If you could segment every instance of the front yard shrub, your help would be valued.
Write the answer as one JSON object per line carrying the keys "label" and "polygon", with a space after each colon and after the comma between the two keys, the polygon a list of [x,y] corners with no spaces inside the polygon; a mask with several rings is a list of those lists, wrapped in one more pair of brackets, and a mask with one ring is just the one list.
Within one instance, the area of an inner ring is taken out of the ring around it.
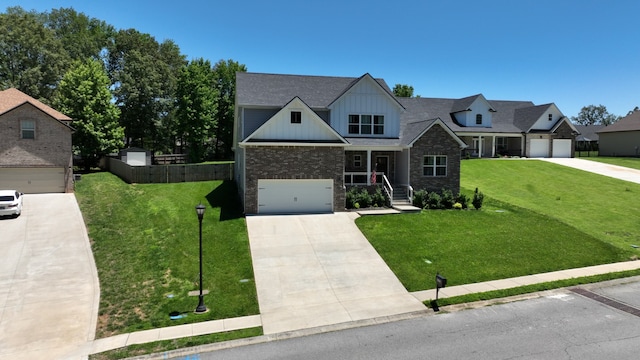
{"label": "front yard shrub", "polygon": [[460,210],[463,208],[462,204],[458,202],[457,202],[453,204],[453,209]]}
{"label": "front yard shrub", "polygon": [[426,190],[416,190],[418,191],[414,191],[413,198],[413,206],[423,209],[427,206],[427,198],[428,194]]}
{"label": "front yard shrub", "polygon": [[361,208],[366,208],[372,205],[372,198],[367,189],[363,188],[357,193],[356,198],[356,200],[359,204]]}
{"label": "front yard shrub", "polygon": [[453,194],[451,190],[446,189],[442,189],[441,193],[440,206],[441,208],[446,209],[452,209],[455,202],[455,199]]}
{"label": "front yard shrub", "polygon": [[347,209],[351,209],[355,207],[356,199],[358,188],[354,187],[351,187],[346,193],[346,201],[345,205]]}
{"label": "front yard shrub", "polygon": [[475,190],[472,201],[472,204],[476,210],[479,210],[482,206],[483,201],[484,199],[484,195],[483,193],[478,191],[478,188],[475,188]]}
{"label": "front yard shrub", "polygon": [[374,207],[382,207],[386,205],[387,201],[387,200],[380,187],[377,187],[374,194],[372,196],[372,202]]}
{"label": "front yard shrub", "polygon": [[458,203],[460,203],[462,207],[462,209],[466,209],[468,208],[469,198],[466,194],[461,193],[457,193],[459,194],[455,197],[455,202]]}
{"label": "front yard shrub", "polygon": [[427,198],[426,203],[426,207],[424,208],[433,209],[440,209],[441,207],[441,197],[438,193],[434,192],[429,192]]}

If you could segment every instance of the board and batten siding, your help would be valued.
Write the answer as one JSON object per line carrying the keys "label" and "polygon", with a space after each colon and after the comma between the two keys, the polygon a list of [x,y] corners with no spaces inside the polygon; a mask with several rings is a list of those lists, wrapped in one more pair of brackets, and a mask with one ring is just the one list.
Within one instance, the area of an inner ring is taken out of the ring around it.
{"label": "board and batten siding", "polygon": [[[485,100],[481,98],[477,98],[469,107],[470,111],[464,111],[456,113],[455,116],[456,120],[464,126],[475,127],[492,127],[492,112],[489,111],[489,104]],[[482,117],[482,124],[476,124],[476,115],[481,113]]]}
{"label": "board and batten siding", "polygon": [[384,135],[365,135],[368,137],[399,137],[399,127],[400,110],[399,105],[392,100],[373,80],[368,79],[364,79],[355,85],[344,95],[331,106],[331,124],[334,129],[343,136],[350,137],[354,137],[359,135],[348,133],[348,120],[350,114],[365,115],[384,115]]}

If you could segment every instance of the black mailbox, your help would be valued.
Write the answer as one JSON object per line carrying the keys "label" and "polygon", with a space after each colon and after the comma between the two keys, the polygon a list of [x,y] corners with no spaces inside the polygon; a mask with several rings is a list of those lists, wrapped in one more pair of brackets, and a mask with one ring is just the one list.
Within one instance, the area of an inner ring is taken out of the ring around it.
{"label": "black mailbox", "polygon": [[443,277],[439,274],[436,274],[436,285],[437,289],[441,288],[445,288],[447,283],[447,279]]}

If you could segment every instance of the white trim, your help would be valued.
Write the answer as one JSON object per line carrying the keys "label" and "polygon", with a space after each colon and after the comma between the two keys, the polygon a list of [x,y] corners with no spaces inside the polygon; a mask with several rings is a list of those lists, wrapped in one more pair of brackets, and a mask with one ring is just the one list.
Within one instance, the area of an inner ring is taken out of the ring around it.
{"label": "white trim", "polygon": [[324,143],[302,142],[242,142],[237,145],[243,148],[255,146],[270,146],[277,147],[281,146],[290,147],[343,147],[350,146],[350,144],[336,143]]}
{"label": "white trim", "polygon": [[[468,147],[468,145],[443,122],[440,118],[436,118],[428,127],[419,134],[409,143],[409,147],[413,147],[414,143],[419,139],[436,124],[440,125],[460,146],[460,150]],[[430,121],[429,119],[424,121]]]}

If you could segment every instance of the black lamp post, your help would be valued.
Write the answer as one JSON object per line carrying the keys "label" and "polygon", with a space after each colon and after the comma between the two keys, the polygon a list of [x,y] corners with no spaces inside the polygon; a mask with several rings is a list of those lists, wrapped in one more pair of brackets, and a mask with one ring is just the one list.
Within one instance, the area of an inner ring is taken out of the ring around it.
{"label": "black lamp post", "polygon": [[199,255],[200,262],[199,283],[200,290],[199,293],[199,302],[195,311],[195,313],[206,313],[207,309],[204,303],[203,296],[203,285],[202,254],[202,222],[206,207],[200,203],[200,204],[195,207],[199,222],[199,248],[200,246]]}

